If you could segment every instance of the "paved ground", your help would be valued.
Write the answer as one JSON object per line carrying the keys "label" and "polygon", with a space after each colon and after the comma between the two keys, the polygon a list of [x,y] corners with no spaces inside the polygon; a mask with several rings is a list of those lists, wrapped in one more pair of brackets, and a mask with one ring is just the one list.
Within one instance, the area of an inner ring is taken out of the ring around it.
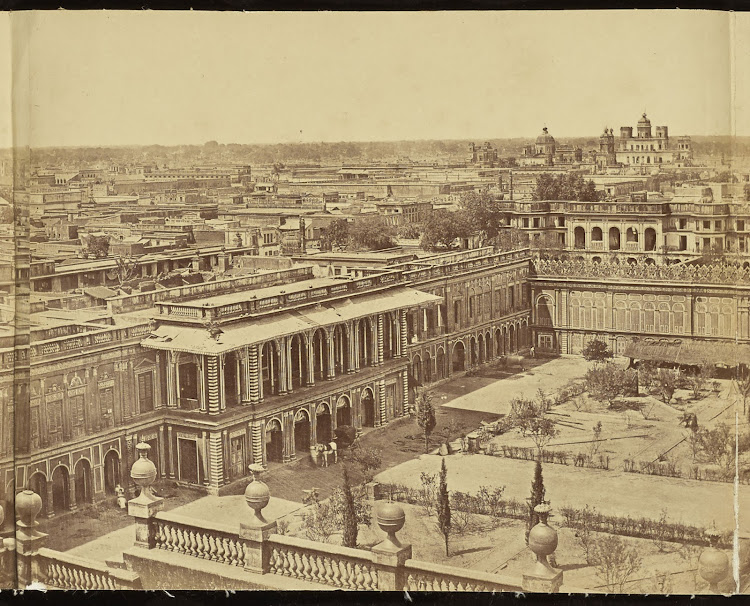
{"label": "paved ground", "polygon": [[[554,509],[563,506],[583,507],[588,504],[606,514],[626,515],[659,518],[662,509],[666,507],[670,521],[709,527],[715,522],[717,528],[728,531],[734,527],[733,484],[660,477],[614,471],[604,471],[559,465],[546,464],[543,471],[546,496]],[[520,499],[528,498],[534,467],[534,462],[479,455],[451,455],[446,459],[449,489],[475,493],[480,486],[506,486],[505,496]],[[375,480],[420,487],[420,472],[438,473],[442,457],[434,455],[425,455],[379,474]],[[750,486],[742,485],[739,493],[741,511],[750,511]]]}

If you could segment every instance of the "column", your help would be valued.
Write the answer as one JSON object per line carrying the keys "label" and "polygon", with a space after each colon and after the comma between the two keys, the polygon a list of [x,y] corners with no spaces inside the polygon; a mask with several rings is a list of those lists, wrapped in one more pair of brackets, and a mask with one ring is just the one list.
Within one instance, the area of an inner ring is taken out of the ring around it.
{"label": "column", "polygon": [[199,402],[199,408],[201,412],[207,412],[206,394],[207,390],[206,383],[206,356],[198,356],[198,361],[197,365],[199,377],[199,392],[198,396]]}
{"label": "column", "polygon": [[221,396],[220,391],[219,368],[219,360],[217,356],[208,356],[205,358],[206,372],[206,379],[208,391],[208,411],[210,415],[216,415],[220,413],[220,404]]}
{"label": "column", "polygon": [[327,360],[328,364],[327,373],[327,379],[331,380],[335,378],[335,360],[334,337],[334,329],[326,333],[327,351],[328,351]]}
{"label": "column", "polygon": [[378,404],[380,420],[380,425],[385,425],[387,422],[386,409],[385,386],[385,380],[381,379],[378,383]]}
{"label": "column", "polygon": [[171,425],[167,425],[167,440],[168,458],[169,456],[168,465],[168,475],[170,479],[174,479],[175,475],[174,468],[174,462],[175,454],[174,456],[173,435],[173,429]]}
{"label": "column", "polygon": [[218,356],[219,382],[219,409],[222,413],[226,408],[226,395],[225,374],[224,370],[226,361],[226,357],[223,353]]}
{"label": "column", "polygon": [[[75,511],[78,509],[75,489],[76,485],[76,474],[72,473],[68,475],[68,509],[71,511]],[[92,489],[93,492],[93,486]]]}
{"label": "column", "polygon": [[354,372],[359,371],[360,367],[360,363],[359,354],[360,348],[359,337],[360,339],[359,322],[353,322],[353,348],[354,352],[353,359],[353,364]]}
{"label": "column", "polygon": [[46,485],[46,493],[47,491],[46,499],[46,512],[47,518],[54,517],[53,494],[53,487],[51,478],[49,478]]}
{"label": "column", "polygon": [[347,373],[351,374],[355,372],[356,358],[355,336],[354,323],[350,322],[346,324],[347,338],[347,352],[348,358],[347,369]]}
{"label": "column", "polygon": [[379,313],[377,319],[377,365],[382,365],[384,361],[384,336],[383,332],[384,328],[384,321],[383,314]]}
{"label": "column", "polygon": [[279,377],[278,394],[283,394],[287,393],[287,338],[283,337],[277,342],[279,354]]}
{"label": "column", "polygon": [[400,355],[404,357],[407,353],[408,342],[406,310],[399,310],[400,318]]}
{"label": "column", "polygon": [[159,437],[158,441],[159,445],[159,471],[162,478],[166,477],[167,473],[166,452],[167,448],[165,448],[165,436],[164,427],[162,424],[159,428]]}
{"label": "column", "polygon": [[252,459],[253,463],[257,463],[265,466],[264,430],[264,422],[257,420],[249,423],[251,438],[251,443]]}
{"label": "column", "polygon": [[177,356],[175,352],[167,351],[165,358],[166,358],[167,404],[168,408],[177,408],[179,403],[177,380]]}
{"label": "column", "polygon": [[221,432],[210,432],[208,440],[208,446],[209,486],[209,494],[218,494],[218,488],[224,484],[224,463],[222,437]]}
{"label": "column", "polygon": [[257,404],[262,400],[260,380],[259,348],[256,343],[248,348],[247,371],[247,382],[248,400],[253,404]]}
{"label": "column", "polygon": [[[285,339],[286,343],[285,349],[286,351],[287,361],[286,365],[287,373],[286,371],[287,379],[287,391],[292,392],[293,390],[293,374],[292,356],[291,337],[288,337]],[[297,367],[301,369],[301,365]]]}
{"label": "column", "polygon": [[403,401],[403,407],[404,415],[407,415],[410,411],[409,393],[409,389],[408,372],[404,371],[402,375]]}
{"label": "column", "polygon": [[378,329],[377,318],[371,318],[370,326],[371,324],[371,329],[369,337],[370,354],[371,366],[379,366],[378,355]]}
{"label": "column", "polygon": [[290,412],[284,412],[282,416],[282,425],[283,447],[282,458],[283,462],[288,462],[294,459],[295,455],[293,437],[293,425]]}

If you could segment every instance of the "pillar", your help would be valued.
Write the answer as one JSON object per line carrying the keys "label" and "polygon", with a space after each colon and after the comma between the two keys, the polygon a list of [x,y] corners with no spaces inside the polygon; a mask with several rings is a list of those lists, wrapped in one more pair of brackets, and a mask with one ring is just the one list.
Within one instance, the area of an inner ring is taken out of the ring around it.
{"label": "pillar", "polygon": [[[68,477],[68,509],[71,511],[76,511],[78,508],[75,489],[76,485],[76,476],[74,473],[70,473]],[[93,486],[92,491],[93,493]]]}
{"label": "pillar", "polygon": [[207,411],[206,397],[207,389],[206,385],[207,381],[206,364],[206,356],[199,356],[197,365],[199,377],[199,409],[202,413]]}
{"label": "pillar", "polygon": [[205,358],[208,395],[208,412],[212,415],[216,415],[220,413],[220,404],[221,396],[220,392],[219,367],[219,360],[217,356],[209,356]]}
{"label": "pillar", "polygon": [[377,319],[377,365],[382,365],[384,361],[384,336],[383,332],[384,328],[384,321],[383,314],[379,313]]}
{"label": "pillar", "polygon": [[53,492],[52,479],[51,477],[47,479],[46,488],[46,514],[47,518],[54,517],[55,513],[53,503]]}
{"label": "pillar", "polygon": [[278,378],[279,382],[278,389],[278,394],[281,395],[287,393],[287,363],[288,359],[287,354],[287,338],[283,337],[277,342],[279,354],[279,369]]}
{"label": "pillar", "polygon": [[407,352],[408,343],[407,322],[406,310],[399,310],[400,318],[400,356],[406,356]]}
{"label": "pillar", "polygon": [[408,371],[405,370],[402,375],[403,403],[403,407],[404,415],[406,415],[410,412],[409,391]]}
{"label": "pillar", "polygon": [[326,333],[326,339],[328,355],[327,356],[327,373],[326,377],[329,381],[335,378],[335,360],[334,337],[334,331],[332,330]]}
{"label": "pillar", "polygon": [[360,347],[359,338],[360,340],[359,322],[353,322],[353,344],[354,354],[353,363],[354,373],[360,369],[360,360],[359,355]]}
{"label": "pillar", "polygon": [[385,380],[381,378],[378,384],[378,404],[380,420],[380,425],[385,425],[387,422],[386,409],[385,386]]}
{"label": "pillar", "polygon": [[167,440],[168,458],[169,456],[168,465],[168,475],[171,480],[175,477],[174,466],[174,458],[175,460],[173,441],[173,429],[171,425],[167,425]]}
{"label": "pillar", "polygon": [[208,460],[209,476],[208,489],[210,494],[218,494],[218,488],[224,484],[224,463],[222,437],[221,432],[210,432],[208,436]]}
{"label": "pillar", "polygon": [[257,404],[262,400],[260,380],[260,355],[258,345],[254,344],[248,348],[247,373],[247,382],[248,400],[253,404]]}
{"label": "pillar", "polygon": [[167,462],[166,460],[167,448],[171,448],[171,445],[166,448],[164,447],[165,443],[165,434],[164,427],[162,424],[159,428],[159,442],[160,446],[159,451],[159,471],[162,478],[167,476]]}
{"label": "pillar", "polygon": [[282,418],[282,426],[283,448],[282,458],[283,462],[288,462],[293,460],[296,458],[296,454],[294,446],[293,431],[293,416],[291,412],[284,412]]}
{"label": "pillar", "polygon": [[354,343],[355,333],[353,321],[346,324],[347,346],[347,373],[351,374],[355,372],[355,367],[356,349]]}
{"label": "pillar", "polygon": [[309,332],[306,336],[306,342],[308,362],[307,367],[308,374],[307,383],[308,386],[313,386],[315,383],[315,362],[315,355],[313,343],[313,334]]}
{"label": "pillar", "polygon": [[251,444],[252,462],[256,464],[260,464],[265,466],[264,430],[264,422],[257,420],[255,421],[249,422],[249,427],[251,439]]}
{"label": "pillar", "polygon": [[291,337],[287,337],[285,340],[286,362],[287,388],[288,393],[293,391],[293,380],[292,371],[293,367],[292,362],[292,356]]}
{"label": "pillar", "polygon": [[178,379],[177,358],[177,354],[174,352],[168,351],[165,356],[166,360],[167,404],[168,408],[177,408],[179,404],[178,386],[177,383]]}

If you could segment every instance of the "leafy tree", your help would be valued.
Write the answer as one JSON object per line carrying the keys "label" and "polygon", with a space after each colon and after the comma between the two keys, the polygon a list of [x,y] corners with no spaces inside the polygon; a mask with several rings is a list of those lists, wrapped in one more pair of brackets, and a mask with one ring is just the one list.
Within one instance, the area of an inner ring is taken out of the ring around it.
{"label": "leafy tree", "polygon": [[352,493],[347,466],[343,465],[343,484],[342,488],[343,494],[343,506],[342,510],[343,532],[343,539],[342,544],[346,547],[356,548],[357,543],[358,529],[354,497]]}
{"label": "leafy tree", "polygon": [[585,346],[582,352],[583,357],[588,361],[601,361],[613,358],[613,353],[604,342],[598,339],[594,339]]}
{"label": "leafy tree", "polygon": [[535,190],[533,194],[534,200],[568,200],[587,201],[592,202],[604,199],[604,191],[596,191],[595,184],[590,180],[586,183],[581,175],[574,174],[560,175],[556,176],[546,173],[538,176]]}
{"label": "leafy tree", "polygon": [[511,400],[511,407],[510,424],[519,430],[522,436],[531,438],[539,452],[557,435],[558,431],[553,421],[544,416],[548,406],[546,398],[542,397],[535,401],[530,399],[516,398]]}
{"label": "leafy tree", "polygon": [[394,247],[396,245],[395,238],[397,233],[395,227],[390,224],[385,218],[379,215],[373,215],[355,219],[354,223],[350,226],[349,231],[351,241],[356,247],[372,250],[381,250]]}
{"label": "leafy tree", "polygon": [[422,429],[425,442],[425,453],[429,453],[429,438],[436,425],[436,420],[434,408],[432,402],[432,395],[424,389],[420,388],[417,395],[416,402],[416,418],[418,426]]}
{"label": "leafy tree", "polygon": [[461,211],[453,212],[443,209],[438,209],[431,212],[425,223],[420,245],[423,249],[432,251],[444,248],[451,248],[456,239],[467,237],[471,234],[471,227],[464,212]]}
{"label": "leafy tree", "polygon": [[398,232],[399,237],[406,239],[417,239],[421,237],[424,231],[424,226],[418,223],[408,222],[399,229]]}
{"label": "leafy tree", "polygon": [[443,457],[439,479],[439,485],[437,497],[436,510],[440,532],[444,536],[446,558],[449,555],[449,537],[451,529],[451,512],[448,488],[447,487],[447,470],[445,460]]}
{"label": "leafy tree", "polygon": [[625,395],[632,386],[634,377],[632,371],[626,371],[617,367],[614,363],[609,362],[595,366],[588,370],[584,378],[586,389],[593,398],[600,402],[606,402],[611,407],[619,397]]}
{"label": "leafy tree", "polygon": [[492,244],[501,251],[506,251],[515,249],[521,247],[526,247],[530,245],[528,233],[517,228],[511,227],[501,227],[496,235],[492,240]]}
{"label": "leafy tree", "polygon": [[696,371],[688,377],[688,382],[694,399],[698,399],[706,383],[713,375],[714,365],[708,361],[704,361]]}
{"label": "leafy tree", "polygon": [[658,390],[660,398],[665,404],[669,404],[673,396],[676,389],[677,378],[672,370],[664,369],[659,369],[656,375],[657,390]]}
{"label": "leafy tree", "polygon": [[355,439],[347,454],[347,459],[358,466],[362,472],[365,482],[373,481],[374,473],[382,464],[382,451],[374,448],[367,448],[362,446],[359,439]]}
{"label": "leafy tree", "polygon": [[342,448],[345,448],[351,445],[356,439],[356,435],[357,431],[355,427],[348,425],[341,425],[336,427],[335,432],[337,445]]}
{"label": "leafy tree", "polygon": [[529,514],[526,532],[526,539],[528,542],[528,535],[530,531],[539,521],[539,514],[533,509],[538,505],[545,503],[545,490],[543,478],[541,458],[537,456],[535,467],[534,476],[531,485],[531,492],[528,500]]}
{"label": "leafy tree", "polygon": [[503,222],[504,213],[502,201],[490,194],[484,193],[471,192],[462,197],[460,205],[465,212],[469,222],[474,231],[479,231],[484,232],[487,238],[492,239],[497,235],[499,229]]}
{"label": "leafy tree", "polygon": [[86,253],[94,256],[97,258],[103,258],[107,256],[109,249],[109,237],[103,236],[89,235],[86,240]]}
{"label": "leafy tree", "polygon": [[349,229],[349,222],[345,219],[337,219],[332,221],[323,231],[322,238],[323,247],[328,250],[335,250],[333,249],[344,250],[347,246],[350,238]]}

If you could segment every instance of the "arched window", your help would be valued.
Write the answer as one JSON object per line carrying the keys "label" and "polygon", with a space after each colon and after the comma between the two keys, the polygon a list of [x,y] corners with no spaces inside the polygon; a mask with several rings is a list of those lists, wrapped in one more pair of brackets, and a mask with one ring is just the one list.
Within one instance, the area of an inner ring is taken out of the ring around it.
{"label": "arched window", "polygon": [[603,240],[603,236],[602,229],[599,227],[595,227],[592,229],[592,233],[591,237],[592,241],[601,241]]}
{"label": "arched window", "polygon": [[609,231],[609,250],[620,250],[620,230],[616,227],[612,227]]}
{"label": "arched window", "polygon": [[583,227],[577,226],[574,231],[574,247],[577,249],[585,249],[585,231]]}

